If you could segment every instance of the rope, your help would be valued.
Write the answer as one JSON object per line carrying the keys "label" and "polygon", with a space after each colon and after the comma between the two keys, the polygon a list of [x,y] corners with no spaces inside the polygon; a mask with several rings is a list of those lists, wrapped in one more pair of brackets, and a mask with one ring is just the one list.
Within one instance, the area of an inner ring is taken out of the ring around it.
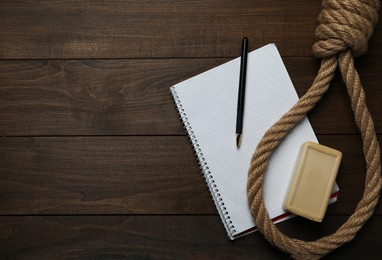
{"label": "rope", "polygon": [[[371,36],[378,19],[379,0],[323,0],[323,9],[318,17],[319,25],[316,30],[315,35],[317,41],[313,46],[314,55],[322,59],[319,71],[311,87],[289,111],[267,131],[258,145],[252,158],[248,173],[248,200],[251,211],[258,229],[270,243],[297,259],[313,259],[320,258],[353,239],[364,224],[372,215],[379,198],[382,183],[381,174],[380,151],[374,128],[374,124],[365,102],[365,94],[358,73],[355,68],[353,58],[366,53],[368,40]],[[289,237],[279,230],[272,222],[265,207],[263,193],[264,174],[269,160],[274,150],[291,129],[313,108],[327,90],[338,65],[349,95],[356,122],[361,134],[363,145],[363,151],[366,161],[366,173],[364,193],[354,212],[349,218],[334,234],[309,242]]]}

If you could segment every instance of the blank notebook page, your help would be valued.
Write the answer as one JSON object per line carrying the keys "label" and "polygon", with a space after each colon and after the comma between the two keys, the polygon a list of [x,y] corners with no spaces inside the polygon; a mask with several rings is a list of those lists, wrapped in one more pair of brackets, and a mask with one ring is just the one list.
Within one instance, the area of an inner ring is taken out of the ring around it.
{"label": "blank notebook page", "polygon": [[[248,206],[247,195],[247,175],[251,157],[266,130],[271,126],[298,101],[298,97],[275,45],[269,44],[248,54],[245,105],[241,148],[236,148],[236,120],[240,58],[235,59],[173,86],[171,90],[180,113],[196,151],[212,195],[223,222],[231,239],[237,235],[255,226]],[[300,147],[306,141],[318,142],[308,119],[303,119],[284,140],[272,156],[266,171],[264,195],[266,207],[272,219],[285,213],[282,206]]]}

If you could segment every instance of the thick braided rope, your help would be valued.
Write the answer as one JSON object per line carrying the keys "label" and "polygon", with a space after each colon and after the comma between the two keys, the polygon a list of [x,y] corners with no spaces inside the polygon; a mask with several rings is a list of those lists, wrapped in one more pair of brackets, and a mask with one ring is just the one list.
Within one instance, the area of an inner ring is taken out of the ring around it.
{"label": "thick braided rope", "polygon": [[[367,42],[378,19],[379,0],[323,0],[323,9],[319,16],[320,24],[317,28],[315,35],[317,40],[313,47],[314,54],[322,59],[318,74],[309,90],[302,98],[267,131],[258,145],[252,159],[248,174],[248,197],[249,205],[258,229],[270,243],[298,259],[313,259],[322,257],[347,242],[353,239],[356,234],[373,213],[378,200],[382,184],[381,174],[380,149],[376,136],[372,119],[366,105],[364,92],[357,72],[354,67],[353,57],[363,55],[367,50]],[[314,241],[308,242],[289,237],[280,231],[272,222],[264,205],[263,190],[264,176],[268,162],[274,150],[291,129],[312,109],[326,91],[334,75],[338,64],[349,95],[357,124],[363,141],[363,150],[366,161],[366,176],[364,193],[354,212],[344,224],[333,234]]]}

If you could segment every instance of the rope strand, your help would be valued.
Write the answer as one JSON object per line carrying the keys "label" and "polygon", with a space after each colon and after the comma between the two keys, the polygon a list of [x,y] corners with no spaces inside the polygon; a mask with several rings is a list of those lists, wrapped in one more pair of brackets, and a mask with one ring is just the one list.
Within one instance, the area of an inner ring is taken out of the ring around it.
{"label": "rope strand", "polygon": [[[322,59],[319,71],[312,85],[305,95],[266,132],[258,145],[252,158],[248,173],[248,200],[251,211],[258,229],[270,243],[276,246],[281,250],[290,254],[297,259],[315,259],[320,258],[353,239],[364,224],[372,215],[379,198],[382,184],[380,154],[380,149],[375,133],[373,120],[366,105],[365,94],[358,73],[355,68],[353,58],[366,53],[368,40],[371,36],[378,19],[378,12],[380,5],[379,0],[323,0],[323,8],[318,19],[320,23],[315,34],[317,41],[313,46],[313,51],[316,56]],[[356,122],[361,134],[366,165],[365,189],[363,195],[354,212],[344,224],[333,234],[314,241],[308,242],[289,237],[280,231],[272,222],[265,207],[263,193],[264,173],[272,153],[287,134],[316,104],[327,90],[338,66],[349,95]]]}

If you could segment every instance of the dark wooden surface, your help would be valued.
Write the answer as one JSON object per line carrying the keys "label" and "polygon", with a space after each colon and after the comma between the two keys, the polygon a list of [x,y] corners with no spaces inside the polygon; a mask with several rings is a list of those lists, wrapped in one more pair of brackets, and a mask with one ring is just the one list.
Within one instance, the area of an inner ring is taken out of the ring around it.
{"label": "dark wooden surface", "polygon": [[[257,232],[232,242],[228,240],[202,177],[169,93],[170,86],[239,55],[241,37],[249,36],[251,50],[271,42],[276,43],[300,96],[310,87],[320,63],[311,53],[317,16],[321,8],[320,1],[243,0],[239,1],[224,0],[194,1],[173,0],[161,1],[27,1],[0,1],[0,259],[43,259],[202,258],[283,259],[289,257],[270,246]],[[329,207],[324,223],[318,224],[298,218],[279,224],[280,228],[291,236],[311,240],[335,231],[353,211],[363,192],[365,166],[360,139],[341,77],[336,76],[329,91],[309,117],[321,143],[343,151],[344,157],[337,181],[341,189],[339,202]],[[378,137],[382,142],[382,48],[382,27],[378,25],[370,42],[368,54],[355,60],[366,91],[369,109],[373,116]],[[382,208],[380,202],[374,215],[353,241],[328,256],[337,259],[382,258]]]}

